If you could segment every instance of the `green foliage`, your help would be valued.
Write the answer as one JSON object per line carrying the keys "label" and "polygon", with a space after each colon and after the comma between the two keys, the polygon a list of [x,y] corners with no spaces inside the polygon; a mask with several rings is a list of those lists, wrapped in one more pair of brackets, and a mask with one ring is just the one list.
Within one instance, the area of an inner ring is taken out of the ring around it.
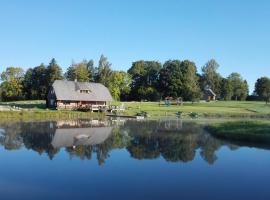
{"label": "green foliage", "polygon": [[133,62],[131,67],[128,71],[132,78],[131,91],[131,99],[138,100],[157,100],[161,97],[160,96],[157,89],[159,72],[161,68],[161,64],[159,62],[153,61],[145,61],[141,61]]}
{"label": "green foliage", "polygon": [[182,97],[186,100],[192,101],[192,102],[200,100],[201,94],[201,92],[199,87],[198,78],[196,74],[197,70],[195,63],[194,63],[190,61],[186,60],[181,63],[182,78],[183,88],[182,93]]}
{"label": "green foliage", "polygon": [[182,80],[183,74],[182,76],[181,65],[181,61],[177,60],[170,60],[165,62],[161,70],[160,71],[159,81],[160,83],[160,87],[159,87],[163,97],[168,97],[166,96],[174,97],[178,97],[182,96],[182,84],[183,86]]}
{"label": "green foliage", "polygon": [[233,93],[232,98],[235,100],[245,100],[247,98],[248,94],[248,85],[245,79],[244,81],[240,74],[236,73],[231,73],[233,74],[229,75],[228,80],[230,83],[231,84]]}
{"label": "green foliage", "polygon": [[182,62],[178,60],[171,60],[173,61],[168,61],[164,64],[162,69],[160,70],[160,74],[159,78],[160,82],[160,86],[159,88],[164,97],[170,96],[171,97],[178,98],[176,97],[181,97],[185,100],[195,101],[200,99],[201,95],[201,93],[198,82],[198,77],[196,73],[197,71],[195,63],[194,63],[190,61],[186,60]]}
{"label": "green foliage", "polygon": [[204,90],[205,88],[209,88],[213,90],[217,95],[219,97],[221,93],[220,89],[222,77],[221,76],[217,71],[219,67],[219,65],[214,59],[210,59],[202,68],[202,71],[203,73],[201,77],[200,83],[201,85],[201,89]]}
{"label": "green foliage", "polygon": [[123,71],[115,71],[111,73],[109,83],[109,89],[113,98],[116,100],[120,100],[120,97],[123,96],[128,95],[130,91],[131,78],[129,74]]}
{"label": "green foliage", "polygon": [[112,65],[104,55],[101,55],[99,62],[99,65],[97,70],[96,81],[100,83],[101,83],[107,87],[109,87],[110,79],[110,77],[112,73],[111,65]]}
{"label": "green foliage", "polygon": [[32,69],[31,68],[26,71],[25,77],[23,82],[24,88],[24,92],[27,99],[45,99],[47,95],[48,87],[48,82],[46,78],[47,76],[46,77],[47,70],[46,72],[46,67],[43,63],[38,66]]}
{"label": "green foliage", "polygon": [[80,82],[88,82],[90,80],[90,76],[89,72],[87,68],[87,64],[85,62],[81,62],[77,64],[74,63],[68,68],[66,73],[65,75],[67,79],[67,80],[74,81],[76,80]]}
{"label": "green foliage", "polygon": [[233,95],[233,87],[231,83],[228,79],[223,78],[221,82],[221,93],[220,93],[222,101],[223,100],[231,100]]}
{"label": "green foliage", "polygon": [[0,86],[1,95],[1,99],[4,101],[17,100],[23,99],[23,87],[22,83],[24,74],[23,69],[18,67],[8,67],[1,75],[1,80],[3,81]]}
{"label": "green foliage", "polygon": [[255,84],[255,91],[254,91],[260,98],[265,100],[266,104],[267,103],[270,101],[270,79],[267,77],[262,77],[258,79]]}
{"label": "green foliage", "polygon": [[26,99],[46,99],[49,90],[54,81],[63,79],[62,71],[61,67],[57,64],[56,60],[53,58],[50,62],[48,66],[46,67],[43,63],[33,68],[29,68],[26,72],[24,77],[23,84],[24,95]]}
{"label": "green foliage", "polygon": [[47,86],[51,86],[55,80],[62,80],[63,78],[62,70],[60,66],[59,66],[54,58],[53,58],[49,64],[46,70],[46,81]]}

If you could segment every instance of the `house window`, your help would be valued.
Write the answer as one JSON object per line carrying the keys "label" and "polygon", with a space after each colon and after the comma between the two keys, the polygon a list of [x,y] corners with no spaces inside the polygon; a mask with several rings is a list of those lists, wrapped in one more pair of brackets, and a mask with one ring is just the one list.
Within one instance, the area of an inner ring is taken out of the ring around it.
{"label": "house window", "polygon": [[70,101],[65,101],[64,104],[66,105],[70,105]]}
{"label": "house window", "polygon": [[50,99],[50,105],[53,106],[54,106],[54,101],[55,103],[54,99]]}
{"label": "house window", "polygon": [[80,93],[86,93],[86,94],[90,93],[90,90],[80,90]]}

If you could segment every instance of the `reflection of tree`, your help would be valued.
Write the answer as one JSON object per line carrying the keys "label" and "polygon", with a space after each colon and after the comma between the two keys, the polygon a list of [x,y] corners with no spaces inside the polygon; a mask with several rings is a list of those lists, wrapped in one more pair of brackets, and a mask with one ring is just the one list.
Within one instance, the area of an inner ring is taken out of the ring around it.
{"label": "reflection of tree", "polygon": [[23,141],[21,137],[20,136],[21,130],[21,126],[13,126],[13,124],[6,124],[0,127],[4,128],[3,129],[3,131],[0,137],[0,144],[6,148],[4,149],[11,150],[20,149],[23,145]]}
{"label": "reflection of tree", "polygon": [[[178,120],[174,121],[152,121],[127,121],[122,125],[113,128],[109,137],[102,143],[91,145],[71,147],[66,147],[66,152],[72,157],[77,157],[81,159],[92,159],[95,154],[100,165],[104,164],[106,160],[110,155],[110,152],[115,149],[126,148],[132,157],[138,159],[155,159],[162,156],[166,161],[175,162],[185,162],[192,161],[196,154],[196,150],[200,151],[201,157],[211,165],[218,159],[215,153],[221,146],[226,145],[232,150],[237,148],[237,146],[213,137],[204,130],[203,127],[193,122],[182,122]],[[9,150],[21,148],[23,146],[28,149],[32,149],[40,154],[45,153],[52,159],[60,150],[52,146],[52,141],[54,137],[57,126],[57,122],[37,122],[33,123],[19,122],[17,123],[12,123],[0,124],[0,144]],[[77,121],[73,123],[79,128],[81,124],[85,127],[89,126],[89,122],[79,122]],[[68,125],[64,124],[65,128],[69,128],[74,124]],[[106,125],[104,122],[102,126]]]}
{"label": "reflection of tree", "polygon": [[125,126],[129,131],[129,133],[132,138],[130,144],[127,148],[130,153],[132,157],[139,159],[152,159],[161,156],[168,161],[175,162],[180,161],[185,162],[192,161],[196,154],[196,149],[201,149],[201,154],[202,158],[210,164],[214,163],[217,158],[214,152],[219,149],[224,143],[208,134],[204,130],[200,125],[191,122],[181,123],[180,127],[178,121],[159,121],[157,124],[155,121],[139,122],[139,125],[134,122],[130,121]]}
{"label": "reflection of tree", "polygon": [[76,156],[83,160],[85,159],[89,159],[89,161],[92,157],[93,147],[91,146],[75,146],[77,147],[72,148],[74,147],[67,147],[66,150],[70,155],[71,157],[75,157]]}

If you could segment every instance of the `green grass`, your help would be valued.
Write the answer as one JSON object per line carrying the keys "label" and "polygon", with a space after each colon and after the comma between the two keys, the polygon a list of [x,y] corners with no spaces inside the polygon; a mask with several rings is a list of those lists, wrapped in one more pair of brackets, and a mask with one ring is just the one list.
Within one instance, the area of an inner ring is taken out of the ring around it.
{"label": "green grass", "polygon": [[270,143],[270,122],[268,121],[231,121],[229,122],[215,123],[207,126],[207,130],[212,134],[218,137],[226,139],[241,141],[249,142],[253,142]]}
{"label": "green grass", "polygon": [[190,103],[186,103],[182,106],[173,105],[169,106],[164,105],[164,103],[159,106],[159,102],[128,102],[124,103],[127,108],[126,113],[130,115],[134,115],[139,112],[143,111],[149,113],[152,117],[171,116],[176,116],[176,112],[182,112],[184,117],[188,117],[190,112],[198,113],[199,117],[265,117],[270,118],[270,105],[266,105],[265,103],[261,102],[249,102],[221,101],[218,102],[212,102]]}
{"label": "green grass", "polygon": [[55,110],[47,109],[46,106],[45,101],[39,100],[32,100],[30,101],[26,101],[4,102],[0,102],[0,107],[4,105],[10,105],[7,107],[5,107],[4,111],[0,111],[0,119],[3,120],[15,120],[19,119],[28,120],[51,119],[55,119],[76,118],[90,118],[94,117],[96,118],[103,117],[106,115],[103,113],[99,113],[83,112],[79,111],[63,110]]}
{"label": "green grass", "polygon": [[[186,118],[190,118],[190,112],[198,114],[198,118],[206,118],[210,117],[214,118],[235,117],[241,118],[245,117],[264,118],[270,118],[270,105],[267,105],[263,102],[249,102],[245,101],[241,102],[231,101],[220,101],[216,102],[206,102],[194,103],[186,102],[181,106],[173,105],[167,106],[162,102],[159,106],[159,102],[113,102],[112,105],[117,105],[124,104],[127,110],[121,114],[133,116],[141,112],[147,112],[152,118],[167,117],[176,117],[176,113],[180,112],[182,113],[181,117]],[[35,115],[41,115],[46,113],[46,115],[61,115],[62,112],[64,116],[65,115],[71,115],[75,113],[82,113],[84,112],[70,111],[64,111],[48,110],[45,105],[45,101],[36,101],[27,101],[5,102],[0,102],[0,106],[4,104],[13,105],[10,107],[17,107],[11,111],[6,111],[5,115],[12,115],[16,116],[20,113],[19,115],[26,115],[36,113]],[[0,112],[0,117],[3,117],[3,112]]]}

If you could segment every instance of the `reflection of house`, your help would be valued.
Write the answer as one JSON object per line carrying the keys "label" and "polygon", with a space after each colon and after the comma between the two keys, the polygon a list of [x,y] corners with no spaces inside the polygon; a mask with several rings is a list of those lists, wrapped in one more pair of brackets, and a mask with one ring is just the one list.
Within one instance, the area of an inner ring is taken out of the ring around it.
{"label": "reflection of house", "polygon": [[58,120],[56,123],[56,127],[59,128],[77,128],[94,127],[99,127],[110,126],[111,124],[111,122],[109,121],[95,120],[83,119],[73,120],[69,119],[71,120]]}
{"label": "reflection of house", "polygon": [[108,89],[103,85],[99,83],[80,82],[74,81],[56,80],[53,84],[49,92],[47,102],[48,107],[60,109],[67,109],[90,108],[96,110],[106,107],[106,106],[112,99],[111,95]]}
{"label": "reflection of house", "polygon": [[94,145],[103,143],[110,135],[112,131],[112,127],[90,127],[88,128],[64,128],[56,129],[56,131],[51,144],[54,148],[69,147],[81,145]]}
{"label": "reflection of house", "polygon": [[211,90],[213,89],[208,88],[210,89],[205,89],[204,92],[204,100],[209,101],[215,101],[216,99],[216,94]]}

